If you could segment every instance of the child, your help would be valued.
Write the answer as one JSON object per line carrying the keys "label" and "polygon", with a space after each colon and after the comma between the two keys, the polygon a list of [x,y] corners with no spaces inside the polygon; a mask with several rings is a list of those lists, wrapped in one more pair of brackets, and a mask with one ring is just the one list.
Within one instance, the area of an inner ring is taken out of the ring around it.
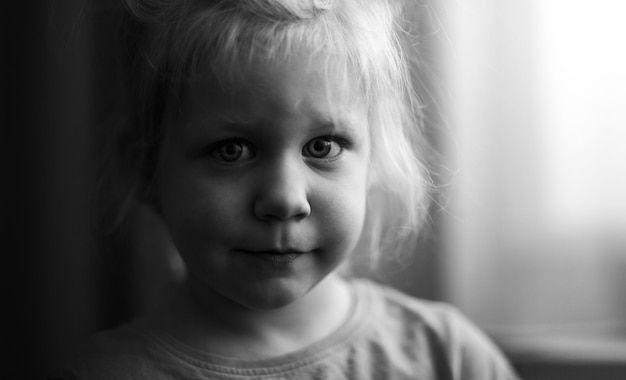
{"label": "child", "polygon": [[102,333],[88,343],[56,378],[77,379],[512,379],[516,376],[492,344],[451,307],[417,300],[366,280],[346,279],[347,263],[367,259],[362,255],[390,254],[411,236],[398,231],[417,230],[423,218],[430,181],[420,160],[419,107],[411,86],[408,25],[401,22],[408,9],[398,0],[128,0],[138,42],[134,50],[132,126],[126,133],[120,156],[128,169],[126,194],[150,204],[164,222],[188,271],[183,287],[158,312],[115,330]]}

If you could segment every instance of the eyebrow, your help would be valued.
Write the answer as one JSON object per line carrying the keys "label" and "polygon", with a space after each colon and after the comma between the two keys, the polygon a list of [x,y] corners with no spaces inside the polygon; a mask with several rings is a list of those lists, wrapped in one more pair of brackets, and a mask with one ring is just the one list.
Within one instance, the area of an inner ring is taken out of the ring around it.
{"label": "eyebrow", "polygon": [[319,122],[312,130],[326,133],[329,132],[334,131],[340,128],[342,125],[339,126],[335,123],[331,121],[325,121],[323,122]]}
{"label": "eyebrow", "polygon": [[355,117],[351,117],[350,113],[344,113],[335,118],[330,118],[326,117],[320,113],[316,112],[312,112],[310,116],[316,125],[315,130],[326,131],[344,130],[348,132],[355,132],[357,122]]}

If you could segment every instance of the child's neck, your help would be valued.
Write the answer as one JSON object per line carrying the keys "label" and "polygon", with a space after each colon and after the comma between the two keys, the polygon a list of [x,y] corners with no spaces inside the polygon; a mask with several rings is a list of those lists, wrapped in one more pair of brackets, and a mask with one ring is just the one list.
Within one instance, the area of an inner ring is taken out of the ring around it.
{"label": "child's neck", "polygon": [[251,310],[215,294],[203,295],[191,294],[188,287],[182,287],[176,298],[165,311],[166,318],[160,318],[162,328],[176,338],[191,346],[220,355],[252,360],[280,356],[308,346],[330,335],[343,324],[349,315],[352,307],[352,295],[344,280],[337,275],[331,274],[304,296],[291,304],[277,310]]}

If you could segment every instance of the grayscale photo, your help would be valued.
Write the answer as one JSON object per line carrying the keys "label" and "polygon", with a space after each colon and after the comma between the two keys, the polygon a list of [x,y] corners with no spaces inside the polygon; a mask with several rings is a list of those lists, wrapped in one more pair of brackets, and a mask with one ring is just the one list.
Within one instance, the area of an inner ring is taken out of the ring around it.
{"label": "grayscale photo", "polygon": [[5,5],[3,137],[6,173],[4,222],[7,282],[7,379],[88,380],[308,379],[313,380],[626,380],[626,11],[626,4],[617,1],[545,0],[36,0]]}

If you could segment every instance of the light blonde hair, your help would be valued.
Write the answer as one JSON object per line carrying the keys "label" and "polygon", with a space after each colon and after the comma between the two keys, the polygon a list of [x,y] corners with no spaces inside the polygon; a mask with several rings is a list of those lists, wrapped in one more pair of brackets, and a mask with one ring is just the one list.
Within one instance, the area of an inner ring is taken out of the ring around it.
{"label": "light blonde hair", "polygon": [[156,171],[158,147],[164,135],[164,121],[184,96],[184,84],[209,66],[220,76],[236,80],[243,65],[253,59],[261,59],[273,62],[286,60],[295,48],[305,47],[318,56],[326,57],[327,71],[335,78],[339,72],[344,81],[357,77],[368,109],[372,154],[366,222],[357,251],[371,253],[364,256],[356,254],[364,262],[375,263],[381,254],[409,254],[411,244],[425,222],[432,185],[425,162],[426,142],[422,132],[422,106],[414,89],[415,77],[411,75],[416,54],[410,20],[404,19],[410,1],[394,0],[128,0],[130,36],[133,43],[128,51],[131,65],[129,77],[133,90],[129,109],[130,117],[122,135],[116,170],[126,179],[118,192],[120,201],[135,198],[151,201],[150,185]]}

